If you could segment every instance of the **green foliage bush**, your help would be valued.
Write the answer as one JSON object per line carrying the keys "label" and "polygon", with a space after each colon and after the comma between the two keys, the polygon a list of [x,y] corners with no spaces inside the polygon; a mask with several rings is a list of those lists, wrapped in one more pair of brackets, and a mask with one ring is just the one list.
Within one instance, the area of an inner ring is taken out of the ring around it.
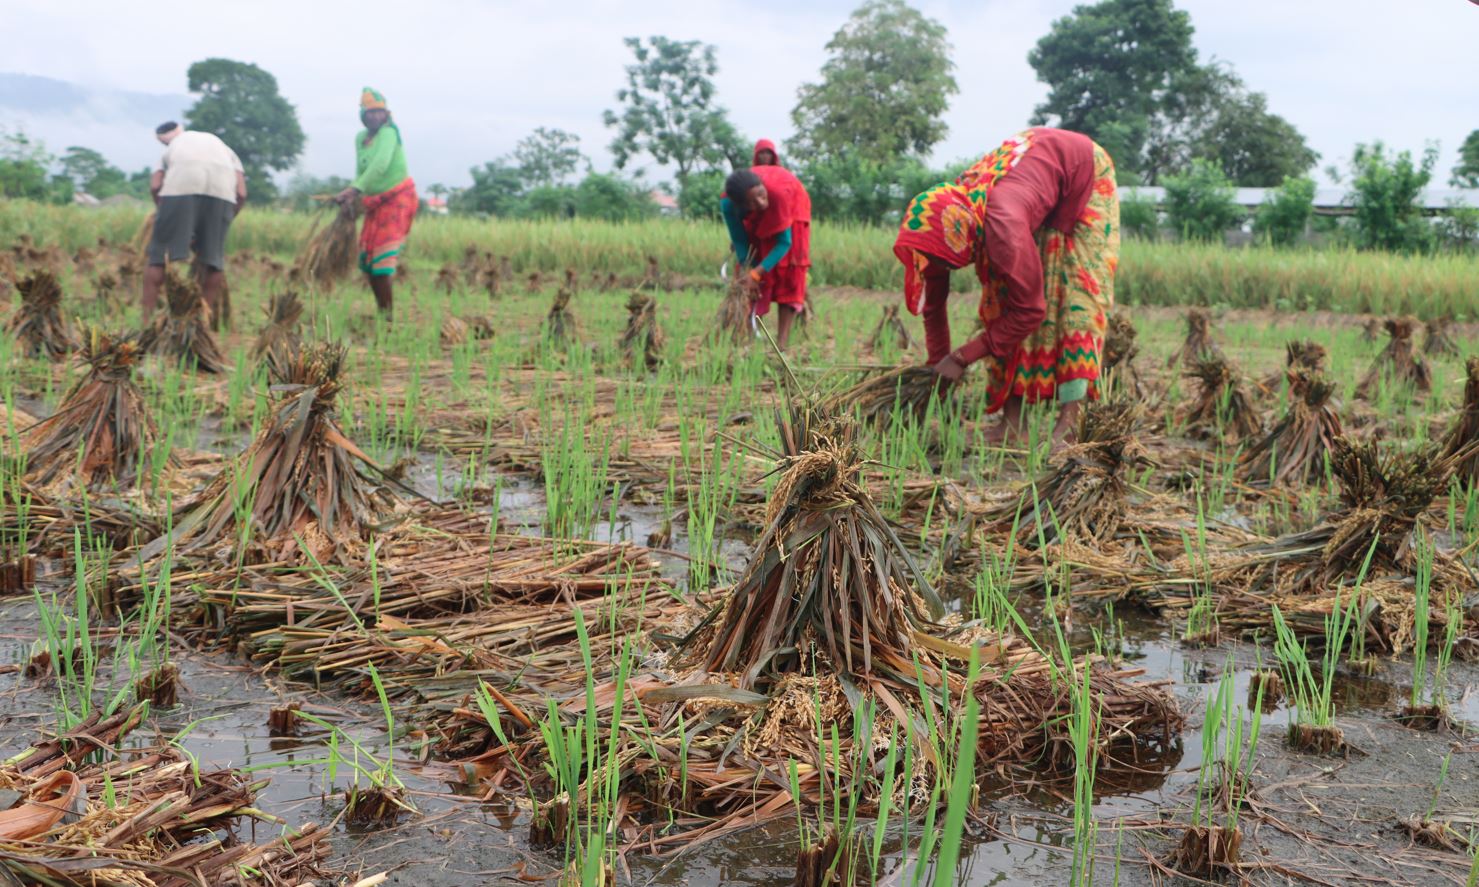
{"label": "green foliage bush", "polygon": [[1193,161],[1188,172],[1165,178],[1166,200],[1165,204],[1169,225],[1185,241],[1208,242],[1220,240],[1228,230],[1240,224],[1244,217],[1244,211],[1235,203],[1235,189],[1220,167],[1204,159],[1199,158]]}
{"label": "green foliage bush", "polygon": [[1311,177],[1285,177],[1283,182],[1257,210],[1254,219],[1254,233],[1263,242],[1278,246],[1291,246],[1306,230],[1313,212],[1313,204],[1316,187]]}

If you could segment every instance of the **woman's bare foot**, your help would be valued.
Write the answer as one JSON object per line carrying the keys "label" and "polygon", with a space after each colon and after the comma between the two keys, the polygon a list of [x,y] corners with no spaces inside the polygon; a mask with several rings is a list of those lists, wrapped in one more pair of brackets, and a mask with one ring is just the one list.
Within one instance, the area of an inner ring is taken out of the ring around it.
{"label": "woman's bare foot", "polygon": [[996,424],[987,426],[981,433],[983,442],[989,446],[1003,446],[1007,444],[1019,444],[1025,440],[1026,430],[1023,420],[1021,399],[1016,396],[1007,399],[1003,408],[1001,418]]}

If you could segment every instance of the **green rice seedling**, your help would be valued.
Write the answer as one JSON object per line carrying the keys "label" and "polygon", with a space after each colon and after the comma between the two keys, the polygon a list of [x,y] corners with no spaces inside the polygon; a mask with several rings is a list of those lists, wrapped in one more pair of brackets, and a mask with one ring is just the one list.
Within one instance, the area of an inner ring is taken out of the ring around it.
{"label": "green rice seedling", "polygon": [[1093,793],[1097,762],[1099,712],[1095,711],[1096,701],[1090,685],[1090,669],[1087,663],[1074,667],[1071,658],[1062,663],[1066,673],[1072,680],[1072,705],[1069,717],[1069,732],[1074,758],[1074,844],[1070,887],[1093,887],[1096,857],[1097,823],[1093,814]]}
{"label": "green rice seedling", "polygon": [[1187,561],[1191,566],[1194,593],[1182,639],[1186,643],[1201,646],[1217,645],[1220,636],[1219,623],[1213,589],[1214,584],[1207,544],[1207,531],[1204,502],[1198,495],[1195,533],[1195,541],[1183,530],[1181,534]]}
{"label": "green rice seedling", "polygon": [[1261,704],[1254,706],[1251,726],[1245,721],[1242,709],[1234,705],[1233,661],[1229,656],[1221,681],[1208,701],[1202,733],[1202,759],[1191,822],[1172,856],[1172,866],[1182,874],[1208,879],[1237,871],[1242,835],[1238,825],[1239,814],[1249,793],[1251,773],[1261,727]]}
{"label": "green rice seedling", "polygon": [[[954,764],[946,801],[946,816],[941,835],[939,855],[935,867],[934,887],[946,887],[957,882],[956,871],[961,849],[966,814],[974,805],[977,789],[975,782],[975,764],[976,744],[979,716],[979,701],[973,690],[979,677],[979,654],[973,647],[968,665],[964,710],[958,721],[959,727]],[[1092,776],[1089,787],[1092,793]]]}
{"label": "green rice seedling", "polygon": [[1343,733],[1333,722],[1332,691],[1336,668],[1344,653],[1349,632],[1360,598],[1359,592],[1344,601],[1337,592],[1325,621],[1326,644],[1318,675],[1312,667],[1305,643],[1300,641],[1286,622],[1278,606],[1274,605],[1272,613],[1275,630],[1275,655],[1279,662],[1286,690],[1295,706],[1288,733],[1289,744],[1295,749],[1325,754],[1342,751],[1345,747]]}

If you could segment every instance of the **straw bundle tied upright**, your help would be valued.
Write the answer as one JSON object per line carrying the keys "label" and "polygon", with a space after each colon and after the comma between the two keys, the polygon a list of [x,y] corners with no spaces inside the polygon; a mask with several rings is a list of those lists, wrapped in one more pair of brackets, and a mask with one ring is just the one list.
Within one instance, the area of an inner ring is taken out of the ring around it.
{"label": "straw bundle tied upright", "polygon": [[1320,370],[1299,366],[1288,369],[1289,389],[1289,404],[1286,412],[1270,431],[1243,453],[1239,460],[1238,477],[1255,486],[1283,486],[1289,484],[1317,483],[1324,478],[1336,442],[1343,434],[1338,404],[1334,399],[1335,384],[1327,379]]}
{"label": "straw bundle tied upright", "polygon": [[1479,487],[1479,355],[1467,359],[1464,400],[1459,413],[1443,443],[1441,452],[1444,458],[1455,460],[1456,476],[1470,487]]}
{"label": "straw bundle tied upright", "polygon": [[265,309],[267,322],[253,344],[253,354],[260,359],[279,347],[294,349],[301,347],[301,339],[298,329],[304,307],[296,291],[288,290],[272,294]]}
{"label": "straw bundle tied upright", "polygon": [[1209,356],[1221,356],[1222,351],[1211,335],[1211,317],[1207,309],[1193,308],[1186,313],[1187,333],[1184,342],[1169,358],[1166,365],[1169,369],[1179,363],[1187,367],[1193,366],[1195,362]]}
{"label": "straw bundle tied upright", "polygon": [[944,611],[932,587],[858,482],[862,461],[854,444],[852,427],[845,421],[823,417],[814,408],[792,408],[790,415],[778,417],[783,445],[781,477],[772,496],[754,559],[735,586],[705,659],[708,671],[740,672],[740,687],[767,686],[786,673],[836,669],[861,681],[885,679],[902,688],[912,685],[914,671],[909,652],[918,646],[917,635]]}
{"label": "straw bundle tied upright", "polygon": [[208,307],[203,300],[197,279],[171,272],[166,277],[164,286],[167,308],[141,336],[139,348],[146,353],[159,354],[202,372],[214,374],[224,372],[230,364],[220,350],[210,327]]}
{"label": "straw bundle tied upright", "polygon": [[1426,324],[1426,333],[1424,345],[1424,351],[1430,355],[1456,356],[1461,352],[1453,331],[1453,318],[1445,316],[1433,319]]}
{"label": "straw bundle tied upright", "polygon": [[1230,435],[1238,441],[1261,433],[1262,425],[1260,415],[1248,395],[1240,374],[1235,366],[1220,354],[1209,353],[1190,364],[1186,375],[1197,380],[1199,384],[1195,397],[1181,412],[1179,419],[1193,436],[1220,438]]}
{"label": "straw bundle tied upright", "polygon": [[1328,353],[1324,346],[1312,340],[1292,340],[1286,343],[1286,364],[1284,369],[1272,372],[1257,385],[1266,394],[1277,394],[1285,381],[1292,381],[1294,371],[1302,369],[1318,374],[1325,373]]}
{"label": "straw bundle tied upright", "polygon": [[172,533],[144,547],[143,560],[153,560],[169,543],[182,553],[217,547],[263,549],[273,560],[297,560],[300,544],[319,561],[350,562],[383,517],[396,506],[395,497],[359,469],[359,463],[374,467],[373,461],[344,435],[338,424],[336,409],[345,352],[342,346],[315,343],[298,349],[282,348],[268,354],[269,370],[278,399],[258,436],[247,451],[226,468],[185,508]]}
{"label": "straw bundle tied upright", "polygon": [[569,307],[574,292],[573,271],[567,271],[566,283],[558,289],[553,299],[545,321],[545,338],[553,347],[562,348],[576,341],[578,334],[578,327],[574,316]]}
{"label": "straw bundle tied upright", "polygon": [[1140,438],[1143,412],[1138,404],[1128,401],[1090,403],[1084,408],[1076,443],[1064,449],[1056,458],[1054,466],[1042,478],[1023,486],[1016,497],[984,514],[986,520],[1000,528],[1018,526],[1018,538],[1025,544],[1054,543],[1066,537],[1079,541],[1107,541],[1116,535],[1127,512],[1130,470],[1152,465]]}
{"label": "straw bundle tied upright", "polygon": [[635,367],[640,365],[650,372],[655,371],[662,364],[662,351],[666,338],[657,320],[655,297],[635,290],[627,300],[628,321],[620,341],[620,347],[629,366]]}
{"label": "straw bundle tied upright", "polygon": [[77,349],[78,343],[73,327],[63,318],[60,307],[62,289],[55,275],[50,271],[38,270],[15,283],[21,297],[20,306],[7,322],[7,330],[16,337],[21,351],[28,356],[59,360]]}
{"label": "straw bundle tied upright", "polygon": [[157,442],[157,428],[141,393],[131,376],[140,353],[135,336],[114,336],[93,330],[80,355],[88,373],[67,392],[55,414],[31,428],[21,442],[27,453],[26,480],[44,487],[73,476],[80,485],[90,488],[133,488],[140,479],[145,464]]}
{"label": "straw bundle tied upright", "polygon": [[1414,338],[1417,321],[1410,316],[1387,318],[1384,325],[1389,337],[1388,344],[1376,358],[1368,372],[1357,387],[1357,396],[1363,399],[1369,398],[1381,380],[1387,378],[1400,384],[1410,384],[1423,393],[1431,390],[1431,371],[1425,360],[1417,353]]}
{"label": "straw bundle tied upright", "polygon": [[356,266],[357,258],[356,223],[358,208],[354,201],[338,206],[331,223],[323,226],[321,218],[315,222],[314,228],[295,262],[294,270],[298,279],[329,287],[349,276]]}

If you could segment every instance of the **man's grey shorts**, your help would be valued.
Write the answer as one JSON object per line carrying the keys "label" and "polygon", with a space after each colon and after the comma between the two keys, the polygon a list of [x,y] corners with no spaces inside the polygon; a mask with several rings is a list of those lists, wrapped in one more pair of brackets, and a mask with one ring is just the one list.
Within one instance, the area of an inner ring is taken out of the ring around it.
{"label": "man's grey shorts", "polygon": [[189,260],[192,248],[202,263],[216,270],[225,270],[225,238],[235,214],[235,203],[204,195],[162,196],[157,208],[151,241],[147,252],[149,265],[158,265]]}

